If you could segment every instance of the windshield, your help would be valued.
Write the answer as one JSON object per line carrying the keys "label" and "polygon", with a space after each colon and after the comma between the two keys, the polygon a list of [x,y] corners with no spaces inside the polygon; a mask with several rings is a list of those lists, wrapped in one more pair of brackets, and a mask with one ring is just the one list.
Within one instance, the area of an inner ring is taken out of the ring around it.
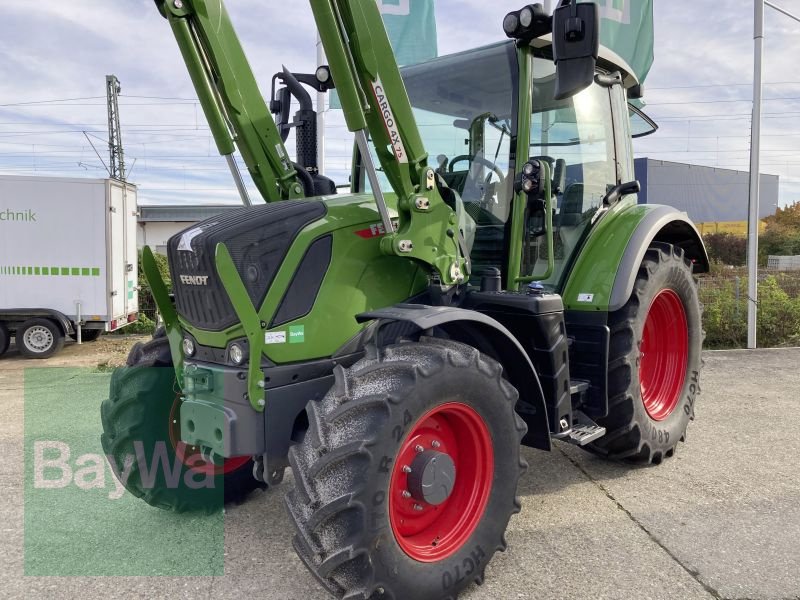
{"label": "windshield", "polygon": [[[513,186],[513,175],[510,170],[511,139],[516,127],[516,107],[518,70],[516,52],[513,43],[504,43],[444,57],[422,64],[402,69],[403,77],[425,148],[429,155],[428,164],[436,169],[443,198],[462,214],[460,220],[468,244],[472,249],[473,275],[478,275],[488,266],[501,268],[504,254],[504,226],[509,217]],[[383,191],[391,191],[386,179],[380,173]]]}

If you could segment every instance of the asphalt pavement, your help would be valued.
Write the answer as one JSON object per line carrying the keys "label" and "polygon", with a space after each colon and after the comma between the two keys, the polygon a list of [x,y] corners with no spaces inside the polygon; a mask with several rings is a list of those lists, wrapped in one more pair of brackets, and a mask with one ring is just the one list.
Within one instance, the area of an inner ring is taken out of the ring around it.
{"label": "asphalt pavement", "polygon": [[[530,466],[520,485],[523,511],[512,519],[507,535],[509,549],[492,560],[484,585],[471,587],[462,597],[467,600],[502,599],[679,599],[710,598],[775,600],[800,598],[800,437],[795,429],[800,385],[800,349],[706,353],[696,420],[673,458],[656,467],[632,468],[598,459],[572,446],[557,443],[552,453],[524,450]],[[292,529],[283,506],[283,491],[292,484],[290,475],[281,487],[257,493],[244,505],[229,507],[222,520],[179,520],[126,495],[116,507],[122,521],[110,527],[86,507],[109,490],[83,491],[86,502],[46,504],[31,494],[31,445],[38,417],[49,405],[59,417],[47,435],[93,445],[98,422],[74,425],[84,412],[94,415],[109,376],[76,359],[72,369],[53,370],[48,377],[27,372],[28,395],[25,391],[24,361],[2,359],[0,369],[0,598],[269,598],[292,600],[323,600],[328,597],[295,556],[291,544]],[[161,551],[178,565],[220,565],[225,575],[210,576],[216,567],[184,570],[195,576],[170,576],[146,564]],[[126,576],[108,576],[102,568],[85,570],[96,576],[76,575],[94,553],[108,557],[108,568]],[[73,552],[70,574],[47,569],[47,557]],[[38,404],[31,400],[31,387],[42,392]],[[41,533],[54,532],[50,546]],[[125,549],[116,556],[107,548]]]}

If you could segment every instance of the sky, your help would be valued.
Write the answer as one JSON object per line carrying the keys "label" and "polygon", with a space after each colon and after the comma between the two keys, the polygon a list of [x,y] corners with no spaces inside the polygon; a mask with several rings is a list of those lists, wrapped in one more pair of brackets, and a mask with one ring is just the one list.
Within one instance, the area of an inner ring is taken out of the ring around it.
{"label": "sky", "polygon": [[[105,75],[114,73],[121,81],[120,113],[129,179],[139,186],[139,203],[214,203],[239,201],[225,162],[217,153],[170,29],[150,0],[115,0],[111,2],[47,0],[1,0],[0,5],[0,167],[0,174],[104,178],[108,161]],[[636,156],[742,170],[748,170],[752,98],[753,0],[719,0],[711,1],[655,0],[655,61],[645,87],[646,112],[660,124],[658,133],[635,142]],[[800,200],[800,76],[796,64],[800,51],[800,24],[767,7],[766,22],[762,172],[781,176],[781,205]],[[285,64],[294,72],[313,72],[316,65],[315,28],[307,2],[264,0],[228,0],[226,4],[263,93],[268,96],[271,76]],[[503,40],[501,24],[505,14],[522,6],[521,0],[435,0],[440,55]],[[326,173],[340,183],[346,183],[352,144],[340,111],[327,111]],[[774,0],[788,10],[800,14],[799,0]]]}

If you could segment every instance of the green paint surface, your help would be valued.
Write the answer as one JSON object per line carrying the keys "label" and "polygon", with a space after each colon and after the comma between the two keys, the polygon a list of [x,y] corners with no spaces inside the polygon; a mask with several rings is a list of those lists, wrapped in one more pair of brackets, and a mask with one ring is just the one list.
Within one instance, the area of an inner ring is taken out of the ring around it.
{"label": "green paint surface", "polygon": [[[372,195],[342,196],[326,200],[328,211],[326,216],[306,227],[295,239],[277,273],[261,307],[256,307],[260,321],[270,323],[279,306],[300,262],[313,241],[327,234],[333,234],[333,257],[311,312],[303,318],[304,344],[270,344],[263,349],[269,359],[278,364],[328,357],[362,329],[363,325],[357,323],[355,317],[359,313],[386,307],[403,301],[426,288],[426,271],[409,259],[385,255],[380,248],[381,235],[366,239],[356,234],[381,222]],[[244,337],[244,330],[240,324],[221,332],[204,331],[193,327],[179,317],[181,328],[191,333],[201,345],[224,348],[231,339]],[[287,324],[260,332],[287,332]],[[180,352],[178,336],[176,351]]]}
{"label": "green paint surface", "polygon": [[[656,209],[657,205],[637,205],[635,199],[626,199],[614,206],[597,224],[592,230],[567,278],[562,295],[566,310],[592,311],[608,311],[611,293],[618,271],[621,260],[630,240],[639,224],[649,211]],[[594,297],[591,302],[578,302],[579,294],[590,294]]]}
{"label": "green paint surface", "polygon": [[[24,411],[25,415],[24,572],[26,576],[218,576],[224,574],[224,518],[221,510],[209,516],[179,515],[149,506],[126,491],[117,499],[108,498],[115,489],[113,476],[101,446],[100,402],[108,395],[110,375],[85,369],[40,368],[25,370]],[[36,482],[36,448],[44,459],[58,460],[62,456],[72,472],[69,483],[59,487],[59,481],[66,472],[59,467],[42,468],[43,460],[38,462],[40,477]],[[81,470],[100,463],[104,475],[100,478]],[[84,490],[74,483],[79,472]],[[92,462],[87,456],[101,457],[102,463]]]}

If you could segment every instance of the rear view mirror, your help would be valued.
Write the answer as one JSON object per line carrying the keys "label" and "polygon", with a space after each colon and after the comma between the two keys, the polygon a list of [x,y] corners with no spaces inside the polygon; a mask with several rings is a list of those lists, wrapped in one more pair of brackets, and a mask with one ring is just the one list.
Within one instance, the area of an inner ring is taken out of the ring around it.
{"label": "rear view mirror", "polygon": [[568,4],[564,3],[554,11],[552,32],[556,77],[555,100],[562,100],[573,96],[591,85],[594,79],[596,62],[599,50],[599,11],[596,3],[577,3],[577,0],[573,0]]}

